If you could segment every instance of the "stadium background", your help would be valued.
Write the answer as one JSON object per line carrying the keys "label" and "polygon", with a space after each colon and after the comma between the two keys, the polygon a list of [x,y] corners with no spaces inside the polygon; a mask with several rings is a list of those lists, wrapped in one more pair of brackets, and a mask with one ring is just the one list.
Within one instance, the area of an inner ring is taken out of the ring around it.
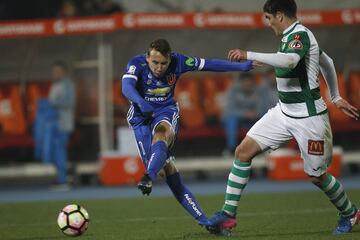
{"label": "stadium background", "polygon": [[[127,101],[121,96],[119,80],[128,60],[133,56],[145,51],[150,41],[159,37],[168,39],[174,51],[193,56],[208,58],[226,58],[227,51],[233,47],[256,51],[271,52],[278,48],[278,40],[262,21],[261,12],[263,1],[240,0],[208,0],[196,1],[156,0],[150,1],[132,0],[112,1],[121,5],[122,12],[117,12],[112,15],[92,16],[75,16],[71,18],[61,18],[54,16],[13,14],[17,19],[11,18],[11,14],[5,14],[0,24],[0,111],[2,130],[0,137],[0,199],[5,207],[7,202],[60,200],[93,199],[101,195],[108,197],[138,197],[134,187],[116,185],[115,189],[102,187],[101,174],[106,156],[113,156],[120,159],[127,158],[127,149],[118,149],[129,144],[119,142],[122,133],[117,130],[126,126]],[[220,121],[224,92],[236,74],[191,73],[185,75],[178,83],[177,96],[181,106],[181,133],[175,148],[178,166],[195,189],[194,194],[206,195],[224,192],[225,179],[232,161],[231,157],[223,157],[221,153],[225,145],[224,134]],[[50,165],[44,165],[33,158],[32,126],[37,98],[46,96],[50,83],[50,71],[51,63],[60,58],[69,64],[72,76],[77,87],[76,127],[70,146],[69,171],[73,184],[72,191],[58,193],[47,188],[55,177],[55,169]],[[360,62],[358,56],[360,52],[360,2],[355,0],[341,1],[332,0],[312,1],[297,0],[298,6],[301,11],[300,18],[313,32],[322,48],[333,58],[338,74],[341,95],[360,108]],[[332,127],[334,131],[334,143],[343,149],[341,174],[349,188],[359,189],[360,156],[359,141],[360,123],[346,118],[329,104]],[[267,179],[268,164],[266,156],[259,156],[254,162],[253,178],[259,181],[248,187],[255,192],[309,190],[303,182],[273,182]],[[166,196],[170,194],[159,181],[159,189],[154,196]],[[38,0],[31,3],[31,9],[49,1]],[[15,1],[18,7],[30,5],[25,1]],[[322,96],[327,99],[325,85],[322,81]],[[246,129],[240,129],[239,136],[243,135]],[[8,108],[13,112],[9,117]]]}

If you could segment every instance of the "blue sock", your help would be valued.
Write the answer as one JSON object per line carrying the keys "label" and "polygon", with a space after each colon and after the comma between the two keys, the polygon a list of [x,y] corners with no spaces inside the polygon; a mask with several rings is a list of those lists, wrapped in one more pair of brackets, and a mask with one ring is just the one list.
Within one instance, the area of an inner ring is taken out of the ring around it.
{"label": "blue sock", "polygon": [[151,156],[148,165],[147,172],[149,176],[152,180],[155,180],[157,175],[159,172],[164,166],[168,157],[168,148],[165,142],[163,141],[158,141],[152,145],[151,148]]}
{"label": "blue sock", "polygon": [[201,209],[194,196],[190,191],[183,183],[182,181],[179,173],[175,173],[174,175],[168,176],[166,181],[171,190],[178,201],[185,209],[190,215],[198,221],[204,220],[207,218],[205,214],[202,209]]}

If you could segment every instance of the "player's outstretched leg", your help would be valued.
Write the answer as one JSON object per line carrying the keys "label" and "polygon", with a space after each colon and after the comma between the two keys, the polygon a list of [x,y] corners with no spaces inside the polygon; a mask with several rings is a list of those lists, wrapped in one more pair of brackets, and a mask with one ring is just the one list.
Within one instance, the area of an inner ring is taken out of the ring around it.
{"label": "player's outstretched leg", "polygon": [[333,176],[327,173],[322,176],[318,178],[312,177],[313,183],[319,187],[328,197],[332,203],[338,210],[340,215],[337,226],[333,232],[333,234],[341,234],[351,232],[353,226],[359,223],[360,219],[360,212],[357,208],[348,198],[341,183]]}
{"label": "player's outstretched leg", "polygon": [[151,147],[151,156],[148,165],[147,169],[147,173],[143,176],[140,182],[138,183],[138,187],[144,195],[148,195],[151,193],[152,189],[152,184],[160,170],[163,168],[168,158],[168,148],[167,144],[163,141],[159,141],[155,142]]}
{"label": "player's outstretched leg", "polygon": [[177,172],[175,173],[170,175],[166,177],[166,181],[169,187],[177,200],[183,207],[201,226],[205,226],[209,225],[208,219],[198,203],[197,202],[194,196],[190,191],[184,184],[182,181],[180,174]]}
{"label": "player's outstretched leg", "polygon": [[235,159],[230,175],[229,173],[225,198],[225,203],[222,209],[222,211],[215,213],[213,217],[209,219],[210,225],[206,227],[211,233],[223,235],[230,235],[230,230],[236,227],[236,213],[239,202],[243,191],[249,179],[251,168],[251,162],[241,162]]}

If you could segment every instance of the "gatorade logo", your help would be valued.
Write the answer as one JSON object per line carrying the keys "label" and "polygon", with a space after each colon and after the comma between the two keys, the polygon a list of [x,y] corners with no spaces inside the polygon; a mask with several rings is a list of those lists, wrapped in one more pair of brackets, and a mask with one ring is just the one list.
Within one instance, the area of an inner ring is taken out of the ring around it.
{"label": "gatorade logo", "polygon": [[129,158],[125,160],[124,164],[124,168],[125,172],[131,175],[132,175],[138,172],[139,168],[138,164],[138,160],[135,158]]}

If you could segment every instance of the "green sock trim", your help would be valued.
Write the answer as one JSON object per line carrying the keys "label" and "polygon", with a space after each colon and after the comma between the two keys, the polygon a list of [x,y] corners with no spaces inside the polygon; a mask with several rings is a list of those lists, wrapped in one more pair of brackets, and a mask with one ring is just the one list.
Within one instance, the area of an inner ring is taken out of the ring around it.
{"label": "green sock trim", "polygon": [[227,185],[234,188],[240,189],[244,189],[246,185],[247,184],[242,184],[234,182],[230,180],[228,180]]}
{"label": "green sock trim", "polygon": [[345,195],[345,192],[344,191],[342,192],[341,193],[336,199],[332,200],[330,201],[335,204],[336,203]]}
{"label": "green sock trim", "polygon": [[325,192],[325,193],[329,196],[333,195],[340,187],[341,186],[339,182],[337,180],[335,184],[329,191]]}
{"label": "green sock trim", "polygon": [[239,201],[241,197],[241,195],[229,194],[227,193],[225,196],[225,200]]}
{"label": "green sock trim", "polygon": [[326,179],[323,184],[322,189],[324,189],[328,187],[331,182],[332,178],[332,177],[333,176],[328,174]]}
{"label": "green sock trim", "polygon": [[237,207],[225,204],[222,209],[222,210],[230,213],[234,215],[236,214]]}
{"label": "green sock trim", "polygon": [[237,176],[240,177],[244,178],[248,178],[250,175],[250,169],[248,170],[240,170],[234,167],[233,167],[231,171],[231,173],[232,173]]}
{"label": "green sock trim", "polygon": [[233,162],[236,166],[241,167],[247,167],[251,166],[251,162],[240,162],[242,161],[235,159],[237,160],[233,160],[235,161]]}
{"label": "green sock trim", "polygon": [[[344,211],[350,202],[348,199],[340,206],[339,207],[338,209],[342,212]],[[351,210],[351,207],[350,208]]]}
{"label": "green sock trim", "polygon": [[352,207],[348,210],[344,212],[341,212],[341,215],[346,217],[351,216],[353,216],[356,211],[356,207],[352,204]]}

